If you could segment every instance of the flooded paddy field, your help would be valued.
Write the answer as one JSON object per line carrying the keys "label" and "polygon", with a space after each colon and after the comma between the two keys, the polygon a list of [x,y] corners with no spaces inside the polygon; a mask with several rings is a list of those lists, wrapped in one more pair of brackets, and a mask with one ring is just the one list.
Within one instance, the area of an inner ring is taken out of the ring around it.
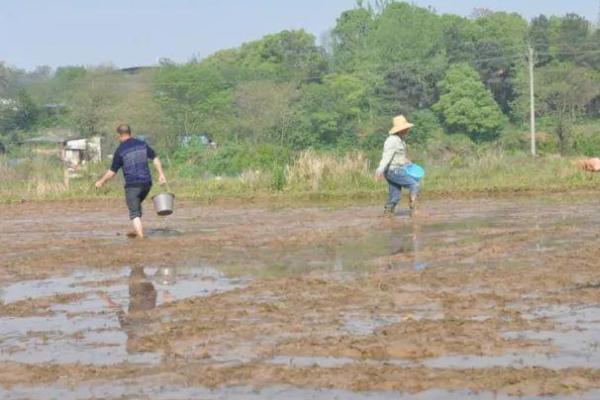
{"label": "flooded paddy field", "polygon": [[175,215],[164,219],[148,214],[145,219],[148,239],[128,240],[125,206],[115,201],[26,203],[3,206],[0,213],[0,399],[186,399],[191,398],[228,399],[599,399],[600,389],[600,202],[594,196],[551,196],[537,198],[442,200],[424,202],[421,215],[412,220],[402,211],[392,221],[382,218],[380,205],[287,207],[223,206],[180,203]]}

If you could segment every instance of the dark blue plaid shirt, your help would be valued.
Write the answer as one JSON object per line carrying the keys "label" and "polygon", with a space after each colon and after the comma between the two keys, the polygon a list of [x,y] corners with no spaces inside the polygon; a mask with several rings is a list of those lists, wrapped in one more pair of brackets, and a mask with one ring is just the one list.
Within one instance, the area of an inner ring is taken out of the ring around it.
{"label": "dark blue plaid shirt", "polygon": [[131,138],[120,144],[114,154],[112,164],[110,169],[116,173],[122,167],[125,180],[125,187],[142,187],[152,185],[152,178],[148,164],[148,160],[153,160],[156,156],[155,151],[143,141],[133,138]]}

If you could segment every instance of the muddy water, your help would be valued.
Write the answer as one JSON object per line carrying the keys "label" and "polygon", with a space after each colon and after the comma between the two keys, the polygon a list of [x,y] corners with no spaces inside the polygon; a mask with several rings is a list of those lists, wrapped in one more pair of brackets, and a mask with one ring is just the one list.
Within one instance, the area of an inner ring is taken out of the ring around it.
{"label": "muddy water", "polygon": [[[0,294],[0,399],[59,398],[289,398],[502,399],[515,397],[535,399],[599,398],[600,381],[600,271],[598,267],[600,210],[593,198],[576,201],[553,197],[548,199],[482,200],[426,203],[422,215],[412,221],[402,213],[393,220],[383,220],[377,207],[269,209],[249,208],[207,208],[185,203],[171,219],[148,218],[148,240],[132,241],[124,238],[122,216],[103,204],[64,204],[57,220],[57,204],[16,206],[0,219],[0,255],[2,259]],[[37,229],[23,229],[33,223],[34,214]]]}
{"label": "muddy water", "polygon": [[[3,399],[10,400],[27,400],[48,399],[50,395],[65,400],[72,400],[84,398],[119,399],[128,398],[144,398],[176,400],[201,399],[254,400],[276,400],[280,399],[303,400],[309,399],[314,400],[371,400],[376,399],[393,400],[510,400],[516,397],[495,393],[464,391],[429,390],[416,394],[392,392],[355,392],[342,390],[322,389],[304,389],[282,386],[272,387],[258,390],[250,387],[237,387],[217,389],[161,386],[149,384],[137,386],[130,384],[123,386],[118,385],[98,385],[91,387],[84,386],[74,389],[56,387],[14,388],[10,391],[0,390]],[[519,400],[569,400],[569,396],[519,396]],[[600,395],[600,391],[594,391],[579,395],[578,400],[596,400]]]}
{"label": "muddy water", "polygon": [[136,267],[107,271],[81,270],[65,277],[17,282],[2,289],[0,299],[5,306],[20,302],[33,301],[37,299],[61,295],[82,294],[73,302],[50,305],[49,315],[35,316],[12,316],[0,317],[0,335],[1,339],[0,360],[27,363],[76,363],[106,365],[126,362],[133,363],[158,363],[161,355],[150,352],[137,353],[129,350],[128,345],[135,338],[137,331],[145,329],[144,312],[149,311],[166,303],[233,290],[244,286],[244,279],[229,279],[212,267],[185,268],[181,269],[168,268]]}

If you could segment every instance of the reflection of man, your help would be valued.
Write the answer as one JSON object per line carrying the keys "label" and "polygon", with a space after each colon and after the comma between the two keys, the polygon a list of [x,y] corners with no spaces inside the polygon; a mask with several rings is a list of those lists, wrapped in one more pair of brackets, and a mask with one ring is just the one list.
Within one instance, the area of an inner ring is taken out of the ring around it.
{"label": "reflection of man", "polygon": [[157,303],[157,292],[154,286],[145,273],[143,267],[133,267],[130,273],[128,282],[129,290],[129,304],[127,313],[126,314],[120,305],[111,300],[109,296],[105,294],[100,295],[109,307],[116,310],[121,327],[127,335],[127,351],[131,353],[136,352],[136,340],[144,335],[146,330],[146,326],[150,320],[145,312],[155,308]]}
{"label": "reflection of man", "polygon": [[[407,256],[410,264],[416,270],[421,270],[427,267],[426,263],[420,260],[420,250],[422,245],[420,227],[416,224],[411,224],[411,228],[408,232],[405,225],[392,227],[390,233],[390,255],[393,261],[395,256]],[[390,267],[399,266],[398,263],[394,263],[390,263]]]}

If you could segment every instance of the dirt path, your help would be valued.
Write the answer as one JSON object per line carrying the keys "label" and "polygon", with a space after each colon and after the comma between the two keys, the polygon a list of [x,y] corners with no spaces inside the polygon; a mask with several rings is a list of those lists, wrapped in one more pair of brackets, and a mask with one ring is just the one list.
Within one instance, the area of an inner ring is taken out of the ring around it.
{"label": "dirt path", "polygon": [[566,202],[560,196],[543,199],[437,201],[425,203],[423,215],[411,221],[404,213],[389,221],[381,218],[379,206],[286,208],[206,207],[191,203],[179,203],[176,215],[163,221],[149,214],[146,223],[150,238],[132,241],[124,236],[128,228],[123,209],[112,210],[111,203],[29,203],[5,206],[0,213],[0,397],[10,399],[49,398],[135,398],[141,394],[150,398],[357,398],[443,398],[498,398],[522,395],[538,398],[554,395],[572,398],[600,398],[600,288],[599,245],[600,207],[592,198]]}

